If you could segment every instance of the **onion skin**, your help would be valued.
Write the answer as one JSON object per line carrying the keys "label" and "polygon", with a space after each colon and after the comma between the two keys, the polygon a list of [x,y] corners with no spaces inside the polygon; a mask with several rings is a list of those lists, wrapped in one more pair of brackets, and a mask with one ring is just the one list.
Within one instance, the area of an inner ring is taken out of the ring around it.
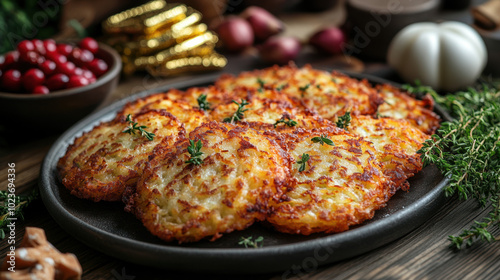
{"label": "onion skin", "polygon": [[313,46],[318,50],[325,53],[334,55],[342,53],[342,45],[346,42],[346,38],[344,32],[340,28],[334,27],[329,27],[318,31],[311,36],[309,40],[309,44]]}
{"label": "onion skin", "polygon": [[245,20],[241,18],[237,17],[229,17],[224,20],[216,27],[216,31],[225,49],[230,52],[239,52],[248,47],[254,44],[254,34],[252,28],[249,23]]}
{"label": "onion skin", "polygon": [[264,61],[269,63],[273,63],[277,64],[282,65],[286,64],[295,59],[299,53],[302,47],[300,42],[297,38],[291,37],[271,37],[258,47],[260,57]]}
{"label": "onion skin", "polygon": [[240,16],[248,21],[252,28],[253,29],[256,40],[262,42],[272,36],[280,33],[284,30],[284,26],[282,22],[272,14],[266,10],[260,7],[252,6],[247,8],[242,12]]}

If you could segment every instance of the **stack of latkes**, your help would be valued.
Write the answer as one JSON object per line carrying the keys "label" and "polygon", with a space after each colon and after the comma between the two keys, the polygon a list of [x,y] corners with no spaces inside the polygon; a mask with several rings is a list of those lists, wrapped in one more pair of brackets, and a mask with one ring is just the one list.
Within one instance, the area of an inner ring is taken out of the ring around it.
{"label": "stack of latkes", "polygon": [[123,201],[126,205],[125,210],[136,215],[153,234],[167,241],[191,242],[206,238],[214,240],[229,232],[245,229],[256,222],[265,222],[279,231],[294,234],[329,233],[340,232],[373,217],[374,211],[382,207],[399,188],[409,189],[407,180],[422,169],[422,162],[417,152],[439,125],[440,118],[433,111],[433,100],[429,96],[419,100],[389,85],[372,86],[366,81],[360,81],[339,73],[316,70],[308,66],[301,68],[290,65],[242,73],[238,76],[222,75],[213,85],[182,90],[174,89],[135,100],[125,105],[113,120],[101,123],[74,140],[58,163],[62,182],[75,196],[96,201]]}

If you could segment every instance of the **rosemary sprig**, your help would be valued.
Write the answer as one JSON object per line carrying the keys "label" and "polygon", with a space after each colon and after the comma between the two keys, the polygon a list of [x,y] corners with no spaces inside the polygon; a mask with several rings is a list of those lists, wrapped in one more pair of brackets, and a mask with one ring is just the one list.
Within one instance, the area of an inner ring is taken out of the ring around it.
{"label": "rosemary sprig", "polygon": [[39,194],[38,188],[34,188],[31,193],[24,195],[16,195],[14,201],[15,205],[13,211],[10,211],[9,206],[9,191],[0,191],[0,239],[5,238],[5,233],[9,230],[7,227],[9,223],[9,218],[15,218],[24,219],[23,212],[24,210],[30,203],[38,198]]}
{"label": "rosemary sprig", "polygon": [[148,127],[144,125],[140,126],[139,127],[137,122],[133,122],[131,115],[132,114],[128,114],[126,120],[129,124],[128,128],[121,132],[123,133],[127,133],[134,136],[137,131],[141,134],[140,135],[145,137],[150,141],[152,141],[154,138],[155,134],[151,132],[148,132],[144,130],[144,129]]}
{"label": "rosemary sprig", "polygon": [[287,116],[287,120],[284,118],[280,119],[275,122],[274,127],[275,128],[281,123],[282,123],[289,126],[289,127],[293,127],[297,125],[297,122],[288,117]]}
{"label": "rosemary sprig", "polygon": [[191,157],[189,160],[185,161],[185,163],[196,165],[201,165],[204,161],[199,157],[204,154],[201,152],[202,144],[201,140],[198,140],[195,144],[194,140],[189,140],[190,145],[186,148]]}
{"label": "rosemary sprig", "polygon": [[342,116],[338,117],[338,119],[336,123],[337,127],[344,129],[348,129],[347,128],[350,124],[351,120],[351,116],[349,111]]}
{"label": "rosemary sprig", "polygon": [[238,107],[235,113],[230,117],[223,119],[223,122],[229,123],[233,123],[241,120],[244,116],[244,112],[250,110],[248,109],[244,109],[244,106],[251,104],[246,101],[247,100],[242,99],[241,103],[236,102],[238,101],[232,100],[232,102],[238,105]]}
{"label": "rosemary sprig", "polygon": [[206,94],[201,94],[197,99],[198,104],[200,109],[206,111],[210,110],[210,103],[206,100],[207,96]]}
{"label": "rosemary sprig", "polygon": [[326,144],[331,146],[335,146],[334,142],[330,139],[325,136],[327,135],[321,135],[318,137],[314,137],[310,140],[315,143],[320,143],[321,145]]}
{"label": "rosemary sprig", "polygon": [[248,237],[240,237],[240,241],[237,243],[240,245],[244,245],[246,249],[247,248],[251,247],[256,248],[263,247],[264,236],[260,236],[254,240],[251,239],[254,237],[250,236]]}
{"label": "rosemary sprig", "polygon": [[301,172],[305,171],[306,165],[306,164],[310,158],[309,154],[305,153],[303,153],[300,160],[296,162],[300,165],[298,171]]}
{"label": "rosemary sprig", "polygon": [[[419,151],[423,160],[424,164],[435,164],[445,176],[450,177],[450,183],[445,189],[445,194],[449,196],[457,194],[461,200],[474,199],[483,207],[489,207],[489,213],[479,221],[458,235],[452,235],[448,237],[451,247],[461,249],[463,245],[467,247],[480,240],[489,242],[499,241],[500,237],[495,237],[492,233],[492,227],[500,227],[500,92],[484,87],[480,89],[472,89],[445,96],[438,96],[433,90],[429,93],[435,97],[436,102],[446,109],[455,119],[450,122],[443,122],[436,135],[426,141]],[[406,86],[410,92],[421,92],[427,88]]]}

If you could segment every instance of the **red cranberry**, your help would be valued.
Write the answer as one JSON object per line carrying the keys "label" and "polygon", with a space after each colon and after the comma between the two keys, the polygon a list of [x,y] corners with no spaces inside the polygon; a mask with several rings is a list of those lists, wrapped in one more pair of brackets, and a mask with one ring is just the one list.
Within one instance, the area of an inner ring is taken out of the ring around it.
{"label": "red cranberry", "polygon": [[99,47],[97,42],[95,39],[88,37],[86,37],[80,41],[79,46],[83,49],[89,50],[92,54],[96,54],[98,50]]}
{"label": "red cranberry", "polygon": [[57,47],[57,52],[65,56],[69,56],[73,49],[74,48],[70,45],[66,44],[58,44]]}
{"label": "red cranberry", "polygon": [[51,60],[55,62],[56,64],[57,65],[62,64],[67,62],[67,57],[61,54],[57,53],[48,53],[46,57]]}
{"label": "red cranberry", "polygon": [[5,72],[2,77],[2,85],[3,89],[9,92],[17,92],[20,90],[21,86],[21,72],[15,69],[12,69]]}
{"label": "red cranberry", "polygon": [[89,70],[85,70],[84,68],[82,75],[84,77],[88,79],[89,80],[96,79],[95,75]]}
{"label": "red cranberry", "polygon": [[21,53],[26,53],[30,51],[34,51],[35,50],[35,46],[31,41],[27,40],[22,40],[17,46],[17,50]]}
{"label": "red cranberry", "polygon": [[58,73],[48,78],[45,84],[50,91],[61,90],[59,89],[64,89],[69,80],[68,76],[64,74]]}
{"label": "red cranberry", "polygon": [[51,39],[47,39],[43,41],[43,44],[46,51],[46,53],[50,53],[55,52],[57,51],[57,47],[55,41]]}
{"label": "red cranberry", "polygon": [[67,85],[68,88],[71,88],[84,86],[89,84],[90,83],[89,80],[82,76],[78,76],[74,75],[75,76],[71,76]]}
{"label": "red cranberry", "polygon": [[76,65],[81,66],[86,66],[91,62],[94,60],[94,55],[88,50],[78,48],[74,48],[69,57],[71,61],[73,61]]}
{"label": "red cranberry", "polygon": [[35,46],[35,50],[38,54],[43,55],[47,54],[46,53],[46,49],[45,49],[43,41],[36,39],[35,39],[31,41],[34,45]]}
{"label": "red cranberry", "polygon": [[82,68],[78,67],[77,66],[74,70],[74,75],[82,76],[83,75],[83,71],[84,71]]}
{"label": "red cranberry", "polygon": [[35,87],[43,84],[45,80],[45,75],[40,69],[32,68],[27,71],[24,74],[22,78],[23,87],[29,92],[32,92]]}
{"label": "red cranberry", "polygon": [[46,76],[49,76],[53,74],[56,69],[56,63],[50,60],[45,60],[43,63],[39,64],[39,67],[43,72]]}
{"label": "red cranberry", "polygon": [[103,60],[99,59],[94,59],[88,66],[89,70],[93,72],[94,73],[96,77],[99,77],[108,71],[108,65]]}
{"label": "red cranberry", "polygon": [[38,64],[38,59],[39,61],[40,56],[37,52],[33,51],[29,51],[25,53],[21,52],[20,51],[19,57],[20,55],[20,60],[31,65],[35,65]]}
{"label": "red cranberry", "polygon": [[37,64],[39,68],[41,64],[45,62],[45,60],[46,60],[44,56],[39,56],[37,60]]}
{"label": "red cranberry", "polygon": [[19,52],[17,51],[11,51],[5,55],[4,66],[3,64],[3,69],[8,69],[12,66],[18,61],[19,57]]}
{"label": "red cranberry", "polygon": [[56,68],[58,72],[64,74],[68,76],[68,77],[74,75],[75,68],[76,68],[75,64],[69,61],[68,62],[57,64],[56,62],[57,67]]}
{"label": "red cranberry", "polygon": [[45,94],[49,94],[50,92],[50,91],[46,86],[42,85],[39,85],[35,87],[32,91],[32,93],[36,94],[40,94],[44,95]]}

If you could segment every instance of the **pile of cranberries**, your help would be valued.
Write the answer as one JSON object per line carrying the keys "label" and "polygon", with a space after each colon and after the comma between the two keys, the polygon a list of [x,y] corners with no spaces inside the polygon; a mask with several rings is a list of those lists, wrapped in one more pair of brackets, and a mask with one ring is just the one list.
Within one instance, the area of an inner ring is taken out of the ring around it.
{"label": "pile of cranberries", "polygon": [[0,57],[0,91],[6,92],[19,93],[48,94],[53,91],[84,86],[93,83],[108,70],[108,66],[105,61],[94,56],[98,50],[98,44],[95,39],[88,37],[83,39],[75,46],[68,44],[57,44],[54,40],[48,39],[43,41],[38,39],[21,41],[18,45],[16,50],[7,53]]}

